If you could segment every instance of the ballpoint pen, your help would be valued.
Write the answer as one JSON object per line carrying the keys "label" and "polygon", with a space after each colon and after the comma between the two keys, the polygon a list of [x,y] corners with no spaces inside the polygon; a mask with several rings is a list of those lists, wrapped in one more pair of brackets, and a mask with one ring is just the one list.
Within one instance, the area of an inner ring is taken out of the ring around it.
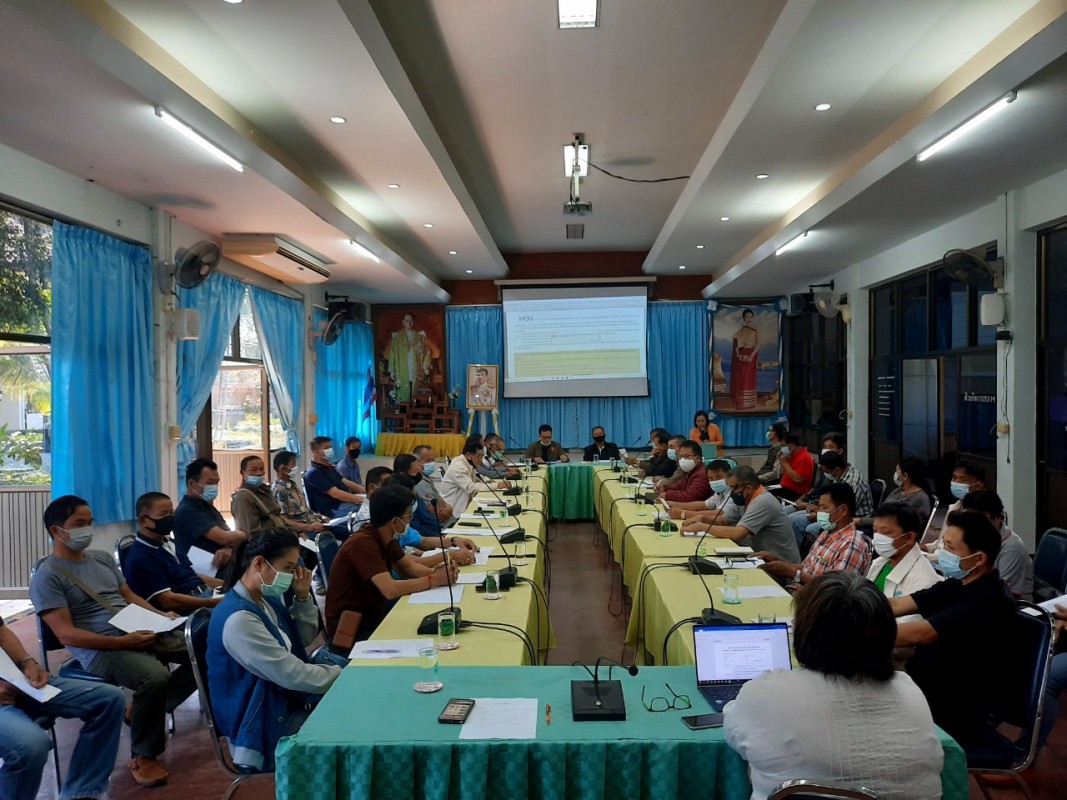
{"label": "ballpoint pen", "polygon": [[369,649],[362,652],[366,654],[395,654],[401,651],[394,649]]}
{"label": "ballpoint pen", "polygon": [[546,703],[546,724],[551,726],[551,705]]}

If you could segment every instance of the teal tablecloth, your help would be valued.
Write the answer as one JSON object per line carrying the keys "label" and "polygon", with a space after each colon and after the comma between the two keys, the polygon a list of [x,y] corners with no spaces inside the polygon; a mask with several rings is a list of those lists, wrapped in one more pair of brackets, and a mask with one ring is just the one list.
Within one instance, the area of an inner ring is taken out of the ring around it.
{"label": "teal tablecloth", "polygon": [[[346,669],[297,735],[282,740],[277,753],[277,797],[281,800],[500,800],[553,799],[587,800],[699,798],[710,800],[748,800],[751,792],[746,763],[725,743],[721,729],[692,732],[680,722],[681,712],[647,713],[640,701],[642,686],[661,694],[664,682],[692,698],[694,714],[711,711],[695,688],[693,667],[644,667],[636,678],[616,669],[623,682],[628,718],[625,722],[575,723],[571,720],[570,680],[586,677],[578,667],[455,667],[440,670],[445,689],[433,695],[419,695],[410,687],[425,674],[415,667],[376,670]],[[537,738],[532,740],[459,741],[460,726],[438,724],[437,717],[450,697],[538,698]],[[962,800],[969,797],[964,753],[945,736],[944,798]],[[552,704],[552,725],[545,725],[544,704]]]}
{"label": "teal tablecloth", "polygon": [[595,515],[593,500],[594,478],[594,470],[610,468],[606,463],[603,467],[584,462],[572,462],[549,465],[548,469],[549,505],[551,518],[564,520],[593,519]]}

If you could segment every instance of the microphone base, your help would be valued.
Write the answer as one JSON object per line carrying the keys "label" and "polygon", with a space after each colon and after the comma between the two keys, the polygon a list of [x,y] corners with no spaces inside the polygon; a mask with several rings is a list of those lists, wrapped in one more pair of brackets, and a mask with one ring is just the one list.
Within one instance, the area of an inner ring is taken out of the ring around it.
{"label": "microphone base", "polygon": [[510,566],[499,571],[499,578],[500,586],[501,590],[513,588],[517,584],[518,574],[517,568]]}
{"label": "microphone base", "polygon": [[518,487],[509,487],[511,488],[504,489],[500,491],[501,496],[517,496],[521,494],[521,489]]}
{"label": "microphone base", "polygon": [[596,682],[591,680],[573,680],[571,684],[571,692],[573,721],[626,721],[626,710],[621,681],[615,680],[608,680]]}
{"label": "microphone base", "polygon": [[703,557],[699,556],[690,556],[687,563],[690,573],[696,575],[722,575],[723,571],[718,565]]}
{"label": "microphone base", "polygon": [[701,613],[702,625],[717,626],[730,626],[743,624],[741,619],[733,615],[719,611],[713,608],[704,608]]}
{"label": "microphone base", "polygon": [[451,607],[426,615],[422,620],[417,629],[417,635],[432,635],[436,636],[438,633],[438,614],[446,612],[451,612],[455,614],[456,622],[456,631],[457,633],[462,629],[469,626],[469,623],[463,623],[461,619],[461,609],[458,607]]}
{"label": "microphone base", "polygon": [[509,516],[516,516],[522,513],[523,510],[521,505],[517,503],[510,505],[506,507],[507,512]]}
{"label": "microphone base", "polygon": [[499,540],[501,544],[507,544],[525,540],[525,532],[523,528],[520,527],[516,529],[499,535]]}

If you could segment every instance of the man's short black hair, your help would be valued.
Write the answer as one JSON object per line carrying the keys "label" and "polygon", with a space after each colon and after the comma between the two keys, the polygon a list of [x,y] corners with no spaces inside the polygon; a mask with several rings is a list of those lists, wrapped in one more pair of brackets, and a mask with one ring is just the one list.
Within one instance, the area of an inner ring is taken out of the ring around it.
{"label": "man's short black hair", "polygon": [[775,422],[770,427],[774,432],[779,441],[783,441],[788,433],[788,430],[785,424],[781,422]]}
{"label": "man's short black hair", "polygon": [[801,437],[796,433],[790,433],[785,436],[784,441],[786,444],[799,445],[801,444]]}
{"label": "man's short black hair", "polygon": [[370,469],[364,477],[365,481],[365,486],[379,486],[383,484],[387,478],[393,474],[393,470],[385,466],[378,466]]}
{"label": "man's short black hair", "polygon": [[1004,514],[1004,504],[994,490],[984,489],[979,491],[966,494],[961,501],[962,510],[971,510],[980,512],[994,518]]}
{"label": "man's short black hair", "polygon": [[470,443],[476,444],[479,448],[483,446],[483,438],[481,434],[470,434],[465,441],[464,448]]}
{"label": "man's short black hair", "polygon": [[918,514],[911,505],[901,502],[888,502],[881,505],[876,509],[873,515],[873,519],[884,518],[892,518],[904,533],[913,533],[917,537],[921,536],[923,523]]}
{"label": "man's short black hair", "polygon": [[944,525],[959,528],[963,534],[963,541],[972,554],[980,551],[986,554],[991,567],[1001,551],[1001,540],[1000,535],[989,519],[978,511],[958,511],[949,514]]}
{"label": "man's short black hair", "polygon": [[821,467],[825,467],[830,470],[842,469],[846,469],[847,463],[844,457],[836,451],[830,451],[825,453],[821,453],[819,457],[819,463]]}
{"label": "man's short black hair", "polygon": [[354,436],[349,436],[345,441],[344,445],[346,449],[355,443],[361,443],[361,438]]}
{"label": "man's short black hair", "polygon": [[844,434],[839,432],[829,432],[821,438],[823,442],[829,441],[833,443],[835,447],[842,451],[846,451],[846,438]]}
{"label": "man's short black hair", "polygon": [[281,468],[287,466],[291,461],[295,461],[297,457],[294,452],[286,450],[280,450],[273,456],[273,466],[275,473]]}
{"label": "man's short black hair", "polygon": [[591,434],[595,433],[596,430],[600,430],[606,434],[606,432],[605,428],[601,425],[596,425],[591,428]]}
{"label": "man's short black hair", "polygon": [[833,482],[823,486],[819,490],[819,497],[829,495],[831,500],[835,506],[844,505],[848,508],[850,518],[854,517],[856,509],[856,499],[854,490],[849,484],[841,482]]}
{"label": "man's short black hair", "polygon": [[56,526],[63,527],[64,523],[82,506],[88,506],[88,502],[81,498],[73,495],[64,495],[52,501],[44,511],[43,520],[46,531],[50,533],[52,527]]}
{"label": "man's short black hair", "polygon": [[650,437],[656,444],[666,444],[670,437],[670,433],[664,428],[658,427],[651,430]]}
{"label": "man's short black hair", "polygon": [[261,461],[263,460],[261,456],[254,454],[243,457],[241,461],[239,469],[241,473],[245,473],[247,470],[247,466],[253,461],[257,460]]}
{"label": "man's short black hair", "polygon": [[702,457],[702,451],[699,443],[689,439],[684,438],[678,446],[678,449],[684,447],[688,449],[698,457]]}
{"label": "man's short black hair", "polygon": [[957,465],[956,469],[962,470],[966,474],[977,481],[984,483],[986,479],[987,473],[985,468],[972,462],[961,461]]}
{"label": "man's short black hair", "polygon": [[731,469],[731,463],[723,459],[715,459],[706,466],[709,471],[724,472],[728,473]]}
{"label": "man's short black hair", "polygon": [[465,443],[462,450],[463,455],[477,454],[478,453],[483,452],[483,445],[480,440],[476,441],[469,438]]}
{"label": "man's short black hair", "polygon": [[162,501],[170,500],[169,496],[160,492],[151,491],[140,496],[137,500],[135,506],[135,516],[138,520],[148,512],[155,503]]}
{"label": "man's short black hair", "polygon": [[895,675],[891,658],[896,639],[897,625],[888,600],[872,581],[857,573],[841,571],[824,574],[814,579],[797,593],[794,600],[794,651],[798,662],[807,668],[829,675],[836,675],[855,680],[867,678],[880,682],[888,681]]}
{"label": "man's short black hair", "polygon": [[205,469],[212,469],[217,471],[218,467],[216,463],[210,459],[202,457],[193,460],[186,469],[186,482],[194,481],[199,483]]}
{"label": "man's short black hair", "polygon": [[538,430],[539,436],[541,433],[548,432],[552,434],[553,430],[552,426],[546,423],[539,426]]}
{"label": "man's short black hair", "polygon": [[332,444],[332,438],[325,436],[316,436],[310,441],[309,446],[312,451],[318,451],[327,449],[323,445],[330,443]]}
{"label": "man's short black hair", "polygon": [[393,467],[394,474],[405,475],[409,472],[411,467],[418,459],[413,455],[404,453],[398,455],[394,458]]}
{"label": "man's short black hair", "polygon": [[402,517],[411,509],[415,499],[412,490],[395,481],[391,481],[375,492],[367,501],[370,505],[370,524],[375,527],[381,527],[394,518]]}
{"label": "man's short black hair", "polygon": [[728,477],[734,477],[739,486],[759,486],[760,484],[755,470],[751,466],[741,465],[729,470]]}

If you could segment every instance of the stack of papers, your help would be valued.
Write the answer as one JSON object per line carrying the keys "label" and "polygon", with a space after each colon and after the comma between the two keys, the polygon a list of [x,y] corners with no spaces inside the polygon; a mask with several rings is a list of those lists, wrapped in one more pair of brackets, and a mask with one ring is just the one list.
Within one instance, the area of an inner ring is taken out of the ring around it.
{"label": "stack of papers", "polygon": [[452,598],[458,604],[462,599],[464,586],[460,585],[455,585],[451,587],[451,598],[449,586],[444,586],[426,590],[410,595],[408,599],[409,604],[424,604],[449,605]]}
{"label": "stack of papers", "polygon": [[184,625],[186,618],[180,617],[173,619],[146,609],[138,605],[127,605],[109,620],[109,624],[128,633],[145,630],[157,633],[169,631]]}
{"label": "stack of papers", "polygon": [[0,679],[12,684],[20,691],[38,701],[43,703],[47,702],[59,694],[61,690],[51,685],[46,685],[39,689],[32,686],[23,673],[6,653],[0,648]]}
{"label": "stack of papers", "polygon": [[188,551],[188,555],[194,572],[199,575],[205,575],[213,578],[216,574],[216,568],[212,562],[215,555],[195,546],[191,546]]}
{"label": "stack of papers", "polygon": [[349,655],[349,659],[366,660],[373,660],[403,658],[419,658],[419,649],[433,644],[433,639],[405,639],[401,640],[386,640],[357,642]]}
{"label": "stack of papers", "polygon": [[457,581],[457,585],[477,584],[481,584],[485,581],[487,574],[486,572],[465,572],[460,574]]}
{"label": "stack of papers", "polygon": [[716,547],[715,550],[716,555],[721,556],[735,556],[733,555],[744,556],[754,552],[752,547],[739,545],[733,545],[727,546]]}

